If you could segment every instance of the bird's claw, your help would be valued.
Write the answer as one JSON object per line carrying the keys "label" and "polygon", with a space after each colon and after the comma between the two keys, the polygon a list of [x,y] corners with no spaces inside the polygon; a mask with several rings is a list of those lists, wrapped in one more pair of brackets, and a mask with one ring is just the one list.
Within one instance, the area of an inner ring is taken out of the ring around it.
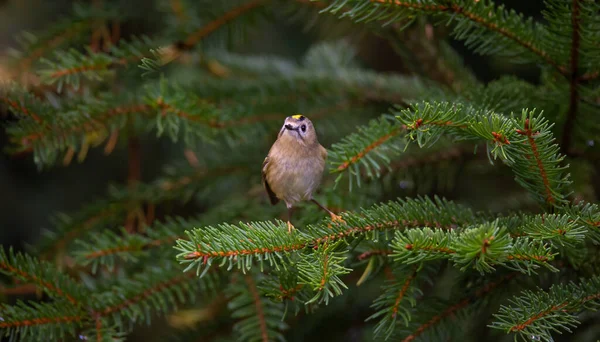
{"label": "bird's claw", "polygon": [[294,228],[295,230],[295,228],[289,220],[287,223],[288,229],[288,233],[291,234],[291,232]]}
{"label": "bird's claw", "polygon": [[[339,215],[337,215],[333,213],[330,214],[331,218],[331,221],[337,224],[344,224],[347,222]],[[328,226],[330,228],[332,227],[330,223]]]}

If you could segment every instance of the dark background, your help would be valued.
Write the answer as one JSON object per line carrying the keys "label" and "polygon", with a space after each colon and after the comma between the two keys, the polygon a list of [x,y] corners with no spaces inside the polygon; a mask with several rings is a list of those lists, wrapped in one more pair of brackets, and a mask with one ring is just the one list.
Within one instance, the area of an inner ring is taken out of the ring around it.
{"label": "dark background", "polygon": [[[42,228],[52,229],[48,219],[56,212],[74,212],[84,204],[105,195],[108,182],[125,182],[127,175],[126,150],[115,151],[107,158],[97,149],[91,149],[88,158],[81,164],[74,161],[69,167],[58,166],[39,172],[30,155],[21,156],[11,156],[3,152],[0,156],[0,244],[21,249],[27,244],[35,242]],[[15,45],[14,36],[21,31],[38,32],[62,15],[67,15],[71,8],[71,1],[61,0],[0,0],[0,45],[2,52]],[[303,30],[299,24],[282,21],[261,28],[252,34],[244,45],[236,49],[243,52],[275,54],[290,58],[301,55],[320,36],[316,32]],[[502,59],[485,57],[471,54],[459,43],[452,44],[464,56],[465,62],[482,81],[489,81],[504,73],[513,73],[533,82],[537,81],[538,71],[535,66],[504,63]],[[150,180],[159,173],[163,161],[170,159],[170,153],[175,150],[168,141],[147,140],[142,145],[142,180]],[[382,71],[400,71],[401,66],[393,56],[393,52],[383,41],[369,40],[361,49],[360,55],[369,67]],[[526,15],[541,20],[542,1],[496,1]],[[143,31],[145,25],[152,26],[157,24],[156,18],[149,18],[146,24],[137,23],[124,26],[133,33]],[[7,139],[4,130],[0,130],[0,144],[6,147]],[[137,7],[145,3],[151,5],[152,1],[133,1]],[[2,117],[3,122],[9,119]]]}

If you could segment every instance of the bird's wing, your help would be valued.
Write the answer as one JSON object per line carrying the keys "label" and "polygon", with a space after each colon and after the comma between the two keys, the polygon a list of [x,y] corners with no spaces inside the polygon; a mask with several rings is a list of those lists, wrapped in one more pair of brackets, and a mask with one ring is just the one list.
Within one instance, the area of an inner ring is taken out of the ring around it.
{"label": "bird's wing", "polygon": [[270,199],[272,205],[278,204],[279,200],[275,194],[271,189],[270,186],[267,181],[266,176],[267,171],[269,166],[269,157],[267,156],[264,161],[263,163],[262,172],[262,182],[265,189]]}
{"label": "bird's wing", "polygon": [[320,149],[321,156],[323,160],[326,160],[328,152],[327,151],[322,145],[319,145]]}

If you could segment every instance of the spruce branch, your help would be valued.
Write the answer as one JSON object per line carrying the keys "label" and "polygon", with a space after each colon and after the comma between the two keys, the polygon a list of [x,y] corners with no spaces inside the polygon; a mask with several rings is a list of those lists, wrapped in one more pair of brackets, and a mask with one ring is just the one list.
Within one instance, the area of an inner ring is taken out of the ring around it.
{"label": "spruce branch", "polygon": [[19,48],[10,52],[12,58],[11,62],[18,65],[18,70],[22,72],[27,70],[34,63],[51,51],[67,44],[72,44],[87,34],[97,26],[99,21],[106,20],[113,20],[122,19],[127,16],[117,10],[107,9],[100,10],[86,4],[77,3],[74,4],[71,12],[68,16],[61,18],[55,23],[46,28],[42,31],[34,33],[28,32],[23,32],[17,36],[17,40]]}
{"label": "spruce branch", "polygon": [[260,274],[251,274],[241,275],[237,274],[226,290],[229,300],[228,307],[232,312],[232,318],[239,319],[234,326],[238,340],[245,341],[264,341],[283,340],[282,330],[287,329],[287,325],[282,319],[284,312],[282,303],[277,303],[267,298],[261,296],[256,282],[261,280]]}
{"label": "spruce branch", "polygon": [[579,322],[575,314],[585,310],[596,310],[600,304],[600,278],[596,276],[589,279],[581,279],[578,284],[573,283],[554,285],[547,291],[539,290],[535,292],[527,290],[520,296],[510,300],[511,305],[502,305],[498,313],[494,314],[496,321],[490,327],[506,331],[508,333],[518,333],[515,337],[524,341],[533,336],[543,341],[553,341],[551,333],[555,332],[560,334],[564,331],[571,332],[571,328],[576,327]]}
{"label": "spruce branch", "polygon": [[548,121],[533,111],[523,110],[520,118],[509,118],[481,108],[445,102],[422,102],[400,111],[397,117],[408,129],[406,137],[422,146],[429,145],[442,134],[447,132],[458,140],[483,140],[492,148],[491,152],[494,158],[501,157],[513,170],[517,182],[536,196],[539,201],[548,205],[561,206],[566,203],[565,187],[570,184],[569,175],[564,173],[565,167],[560,164],[565,157],[559,154],[558,147],[554,142]]}
{"label": "spruce branch", "polygon": [[396,232],[395,238],[391,244],[392,252],[390,256],[394,261],[406,264],[417,264],[426,261],[449,259],[463,271],[471,267],[482,273],[495,271],[495,266],[499,265],[525,273],[531,273],[541,266],[556,272],[556,269],[550,263],[556,254],[552,252],[551,246],[526,238],[510,238],[507,229],[496,220],[460,230],[444,231],[440,229],[421,228],[407,230],[403,232]]}
{"label": "spruce branch", "polygon": [[[381,168],[378,162],[380,160],[388,165],[391,161],[390,158],[400,152],[403,147],[395,138],[400,135],[403,130],[401,126],[394,120],[388,116],[383,116],[376,120],[372,120],[368,126],[358,127],[358,132],[346,137],[339,142],[332,145],[329,154],[329,162],[332,166],[331,172],[342,172],[352,168],[349,172],[350,176],[350,188],[355,178],[357,183],[360,187],[360,176],[365,173],[371,178],[379,177],[381,172]],[[335,180],[339,181],[340,177]]]}
{"label": "spruce branch", "polygon": [[386,340],[390,338],[399,322],[400,317],[406,326],[411,321],[411,307],[416,306],[416,297],[422,295],[422,292],[418,286],[418,283],[427,277],[427,272],[432,270],[423,270],[423,265],[416,265],[411,267],[404,267],[400,270],[395,270],[393,279],[386,281],[386,285],[382,287],[382,293],[374,302],[372,306],[377,312],[366,319],[368,321],[379,318],[374,330],[374,338],[380,338],[384,336]]}
{"label": "spruce branch", "polygon": [[496,7],[492,2],[485,2],[460,1],[456,3],[449,4],[443,1],[431,1],[426,3],[410,0],[405,1],[395,0],[355,0],[351,1],[337,0],[330,1],[330,5],[321,11],[334,13],[341,12],[340,18],[349,17],[356,22],[385,21],[384,25],[405,20],[410,20],[419,14],[424,15],[429,14],[446,21],[446,25],[456,22],[453,28],[453,35],[460,40],[464,40],[466,45],[478,53],[485,54],[494,54],[547,63],[562,73],[566,75],[566,68],[555,61],[549,53],[538,46],[537,41],[546,34],[541,25],[535,24],[531,18],[525,19],[514,11],[507,11],[501,6]]}
{"label": "spruce branch", "polygon": [[0,310],[1,314],[0,321],[0,335],[13,338],[19,336],[22,340],[37,341],[47,341],[50,339],[63,339],[75,335],[75,331],[84,323],[85,314],[81,309],[67,302],[40,303],[34,302],[25,303],[19,300],[16,305],[12,306],[5,304],[0,304]]}
{"label": "spruce branch", "polygon": [[199,293],[205,296],[211,295],[220,284],[222,278],[213,271],[201,280],[191,274],[181,274],[177,267],[167,263],[163,263],[159,265],[127,278],[116,281],[109,290],[94,295],[92,299],[92,316],[103,326],[107,321],[122,327],[128,321],[134,322],[141,321],[149,322],[151,312],[157,312],[165,313],[175,309],[178,303],[194,302]]}
{"label": "spruce branch", "polygon": [[314,303],[323,303],[328,304],[330,299],[334,297],[342,294],[342,288],[347,289],[340,276],[350,273],[351,269],[347,268],[342,265],[346,259],[344,251],[338,249],[341,241],[331,244],[322,244],[315,247],[311,253],[302,254],[300,260],[296,265],[299,275],[298,284],[311,289],[315,292],[314,296],[306,302],[307,305]]}
{"label": "spruce branch", "polygon": [[94,52],[88,47],[85,54],[74,49],[70,49],[66,51],[54,51],[56,62],[46,59],[41,60],[47,66],[39,72],[43,82],[50,84],[56,84],[59,92],[66,85],[71,85],[78,90],[82,77],[91,81],[99,81],[113,74],[113,68],[121,66],[126,66],[143,58],[154,45],[156,44],[147,37],[133,37],[127,42],[122,41],[116,46],[112,46],[108,53],[100,52]]}
{"label": "spruce branch", "polygon": [[437,326],[442,321],[448,318],[455,318],[457,312],[464,309],[494,292],[498,288],[516,277],[520,273],[514,272],[513,273],[505,274],[496,279],[487,282],[482,286],[476,289],[462,299],[449,306],[442,311],[434,315],[425,322],[419,325],[401,340],[403,342],[408,342],[413,341],[420,336],[429,332]]}
{"label": "spruce branch", "polygon": [[14,253],[11,247],[7,253],[4,248],[0,247],[0,272],[19,279],[28,283],[33,283],[51,297],[65,300],[75,307],[80,306],[88,292],[79,284],[69,277],[60,273],[52,264],[46,262],[42,262],[28,255],[20,253]]}
{"label": "spruce branch", "polygon": [[187,239],[177,239],[175,248],[180,252],[176,258],[181,264],[188,264],[185,271],[196,268],[196,274],[204,274],[214,263],[221,267],[227,265],[229,271],[235,267],[245,272],[251,268],[254,262],[259,262],[262,270],[265,263],[277,269],[284,268],[291,255],[307,248],[327,244],[332,245],[339,241],[346,241],[353,237],[360,236],[373,239],[379,237],[378,232],[411,227],[437,227],[451,229],[461,225],[469,224],[477,220],[476,216],[468,209],[437,197],[433,199],[422,197],[415,199],[400,200],[374,206],[359,213],[343,213],[345,224],[330,225],[329,221],[304,227],[302,231],[294,230],[290,235],[284,222],[258,222],[240,223],[239,225],[221,224],[216,227],[209,226],[186,231]]}
{"label": "spruce branch", "polygon": [[195,46],[205,37],[224,25],[249,11],[261,6],[268,2],[265,0],[253,0],[242,3],[240,6],[237,6],[224,13],[223,15],[208,23],[205,26],[191,34],[180,44],[175,45],[181,45],[183,49],[190,49]]}

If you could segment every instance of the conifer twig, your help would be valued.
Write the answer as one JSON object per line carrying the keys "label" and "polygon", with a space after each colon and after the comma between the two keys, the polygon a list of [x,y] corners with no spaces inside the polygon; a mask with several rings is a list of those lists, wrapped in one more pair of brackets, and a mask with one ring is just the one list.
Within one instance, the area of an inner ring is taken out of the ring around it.
{"label": "conifer twig", "polygon": [[267,0],[252,0],[240,6],[234,8],[224,14],[220,17],[210,22],[197,31],[188,36],[181,44],[176,44],[176,46],[181,46],[185,49],[189,49],[196,45],[200,41],[206,36],[210,34],[217,29],[227,23],[247,12],[264,4]]}
{"label": "conifer twig", "polygon": [[449,307],[439,314],[434,316],[427,322],[422,324],[413,332],[402,340],[402,342],[408,342],[412,341],[429,329],[438,323],[443,319],[453,315],[458,311],[465,308],[475,300],[480,298],[488,294],[494,290],[499,286],[512,279],[520,273],[515,272],[506,275],[494,282],[486,284],[475,291],[474,296],[470,296]]}
{"label": "conifer twig", "polygon": [[253,298],[257,315],[261,333],[262,341],[267,342],[269,341],[269,336],[265,316],[263,309],[263,305],[258,290],[254,281],[250,275],[244,275],[245,282],[248,284],[248,288]]}

